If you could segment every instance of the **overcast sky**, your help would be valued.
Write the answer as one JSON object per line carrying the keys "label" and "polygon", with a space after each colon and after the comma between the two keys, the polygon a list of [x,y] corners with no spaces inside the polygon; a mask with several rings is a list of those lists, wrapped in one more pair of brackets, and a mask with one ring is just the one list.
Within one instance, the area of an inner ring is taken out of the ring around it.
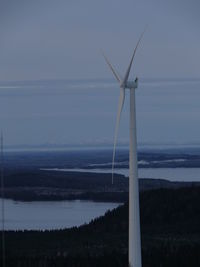
{"label": "overcast sky", "polygon": [[[141,33],[148,24],[148,28],[137,54],[131,74],[132,77],[146,78],[200,78],[200,50],[199,17],[200,3],[195,0],[170,0],[166,1],[158,0],[58,0],[0,0],[0,124],[5,134],[7,145],[55,143],[59,144],[112,142],[113,138],[118,96],[117,86],[100,52],[102,48],[122,75],[126,69],[135,45]],[[200,143],[200,123],[199,119],[200,107],[200,83],[196,82],[162,83],[147,83],[141,82],[137,95],[138,139],[140,143]],[[57,79],[99,79],[109,78],[110,82],[79,82],[35,84],[28,82],[23,86],[15,83],[5,86],[4,81],[21,81]],[[119,140],[128,142],[128,99],[122,117]]]}
{"label": "overcast sky", "polygon": [[134,46],[140,34],[148,23],[148,29],[136,59],[135,71],[139,76],[146,77],[199,77],[200,61],[200,53],[199,16],[198,11],[200,7],[198,1],[194,0],[171,1],[153,0],[72,0],[0,0],[0,81],[23,80],[81,78],[98,78],[111,77],[100,53],[100,49],[104,50],[122,74],[126,67]]}

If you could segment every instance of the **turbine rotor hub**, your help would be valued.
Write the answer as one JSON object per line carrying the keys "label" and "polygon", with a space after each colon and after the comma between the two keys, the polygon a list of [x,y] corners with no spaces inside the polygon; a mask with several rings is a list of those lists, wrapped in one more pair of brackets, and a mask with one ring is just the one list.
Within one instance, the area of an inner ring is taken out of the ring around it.
{"label": "turbine rotor hub", "polygon": [[134,89],[138,88],[138,78],[136,78],[135,81],[127,81],[125,85],[125,88],[130,89]]}

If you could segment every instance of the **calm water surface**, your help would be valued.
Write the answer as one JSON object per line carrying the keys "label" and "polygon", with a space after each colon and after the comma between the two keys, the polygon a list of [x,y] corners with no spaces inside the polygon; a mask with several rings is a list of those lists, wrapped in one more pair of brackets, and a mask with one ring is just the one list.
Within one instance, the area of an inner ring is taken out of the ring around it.
{"label": "calm water surface", "polygon": [[84,201],[56,201],[40,202],[42,201],[34,202],[18,202],[11,200],[5,200],[5,228],[8,230],[37,230],[54,229],[58,229],[69,228],[73,226],[79,226],[83,224],[88,222],[93,219],[104,214],[108,210],[117,207],[120,203],[111,203]]}
{"label": "calm water surface", "polygon": [[[140,178],[149,178],[162,179],[166,179],[172,181],[195,181],[200,182],[200,168],[139,168],[138,172]],[[96,173],[111,173],[111,169],[105,169],[101,168],[97,169],[59,169],[53,168],[55,169],[44,169],[42,170],[62,171],[66,172],[67,171],[89,172]],[[115,173],[123,174],[124,175],[128,177],[129,173],[129,170],[125,168],[120,168],[122,169],[115,169]]]}
{"label": "calm water surface", "polygon": [[[5,200],[6,220],[6,230],[23,230],[25,229],[30,230],[61,229],[76,226],[80,226],[81,224],[88,223],[90,220],[102,215],[108,210],[117,207],[119,203],[99,203],[87,201],[63,201],[41,202],[18,202],[11,200]],[[200,168],[159,168],[155,169],[151,168],[139,168],[139,178],[160,178],[167,179],[171,181],[200,181]],[[111,173],[110,169],[61,169],[50,169],[53,171],[69,171],[94,172]],[[128,176],[128,169],[116,169],[115,172]]]}

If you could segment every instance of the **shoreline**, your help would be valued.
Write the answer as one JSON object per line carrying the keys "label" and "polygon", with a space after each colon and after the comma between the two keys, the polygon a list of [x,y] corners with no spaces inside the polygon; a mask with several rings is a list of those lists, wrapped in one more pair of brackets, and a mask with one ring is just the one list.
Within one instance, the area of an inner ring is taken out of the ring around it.
{"label": "shoreline", "polygon": [[[10,199],[16,201],[28,202],[41,201],[64,201],[83,200],[96,202],[125,203],[128,199],[128,179],[121,178],[120,180],[117,180],[115,185],[113,186],[107,184],[107,180],[101,181],[103,182],[95,187],[91,188],[89,187],[90,183],[90,179],[88,179],[87,175],[83,177],[81,181],[84,186],[83,188],[79,183],[79,180],[74,179],[74,184],[73,188],[50,187],[32,186],[6,187],[4,190],[5,199]],[[200,182],[174,182],[164,179],[159,179],[141,178],[139,180],[140,192],[153,190],[160,189],[174,189],[183,188],[200,187]],[[99,179],[99,173],[97,176],[93,173],[92,179]],[[124,179],[123,183],[121,185],[121,179]]]}

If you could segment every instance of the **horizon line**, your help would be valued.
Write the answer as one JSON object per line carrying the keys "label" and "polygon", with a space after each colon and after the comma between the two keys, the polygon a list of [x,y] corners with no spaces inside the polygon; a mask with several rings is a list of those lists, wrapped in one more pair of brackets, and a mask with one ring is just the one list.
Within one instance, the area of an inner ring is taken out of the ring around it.
{"label": "horizon line", "polygon": [[[0,80],[0,85],[7,84],[12,84],[17,83],[15,84],[25,83],[29,83],[48,82],[60,82],[79,81],[106,81],[116,81],[112,78],[104,77],[98,77],[94,78],[49,78],[35,79],[31,79],[7,80]],[[182,77],[142,77],[138,79],[142,80],[144,82],[165,82],[163,81],[170,82],[184,82],[200,81],[200,77],[186,77],[188,78]]]}

